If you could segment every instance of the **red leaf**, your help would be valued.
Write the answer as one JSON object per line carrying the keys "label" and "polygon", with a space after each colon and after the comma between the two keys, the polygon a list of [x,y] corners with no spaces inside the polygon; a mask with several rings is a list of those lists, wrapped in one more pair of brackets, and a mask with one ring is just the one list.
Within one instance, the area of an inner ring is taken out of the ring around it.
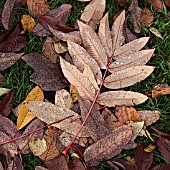
{"label": "red leaf", "polygon": [[168,170],[170,166],[170,164],[166,164],[162,163],[162,164],[157,165],[151,170]]}
{"label": "red leaf", "polygon": [[126,0],[114,0],[121,5],[124,9],[127,9]]}
{"label": "red leaf", "polygon": [[69,170],[85,170],[85,168],[80,160],[81,159],[79,159],[75,157],[73,157],[69,162],[68,164]]}
{"label": "red leaf", "polygon": [[162,0],[149,0],[149,1],[153,7],[154,7],[156,11],[161,12],[163,11],[163,7]]}
{"label": "red leaf", "polygon": [[170,138],[170,134],[165,133],[158,130],[152,127],[150,128],[153,129],[155,132],[156,133],[161,136],[163,137]]}
{"label": "red leaf", "polygon": [[1,102],[0,105],[0,114],[1,114],[6,117],[10,114],[14,103],[14,95],[13,91],[12,91],[8,93]]}

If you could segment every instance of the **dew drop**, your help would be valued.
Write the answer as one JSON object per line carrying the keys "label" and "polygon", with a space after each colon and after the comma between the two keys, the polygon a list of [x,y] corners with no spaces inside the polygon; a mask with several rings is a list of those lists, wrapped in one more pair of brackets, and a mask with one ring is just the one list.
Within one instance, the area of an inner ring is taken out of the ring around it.
{"label": "dew drop", "polygon": [[131,59],[133,57],[129,56],[128,59]]}
{"label": "dew drop", "polygon": [[114,63],[117,65],[120,63],[117,61]]}

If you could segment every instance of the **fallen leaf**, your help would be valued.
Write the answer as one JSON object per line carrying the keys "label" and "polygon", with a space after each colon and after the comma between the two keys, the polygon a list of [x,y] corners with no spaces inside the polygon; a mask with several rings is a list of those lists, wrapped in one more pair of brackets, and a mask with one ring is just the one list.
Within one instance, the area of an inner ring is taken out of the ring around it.
{"label": "fallen leaf", "polygon": [[87,77],[83,75],[84,74],[80,72],[75,66],[70,64],[60,57],[60,62],[63,73],[68,80],[78,91],[80,96],[85,97],[87,99],[93,100],[94,97],[96,93],[96,90],[92,83],[91,83]]}
{"label": "fallen leaf", "polygon": [[1,162],[0,163],[0,169],[3,170],[4,170],[4,169]]}
{"label": "fallen leaf", "polygon": [[11,89],[3,88],[0,87],[0,96],[1,96],[11,91]]}
{"label": "fallen leaf", "polygon": [[28,110],[28,108],[24,105],[27,103],[31,101],[44,101],[44,94],[42,90],[37,85],[36,87],[32,89],[30,93],[28,95],[26,99],[24,100],[19,109],[17,121],[17,129],[19,130],[21,129],[26,125],[32,120],[36,117]]}
{"label": "fallen leaf", "polygon": [[90,26],[83,23],[79,21],[78,20],[79,30],[80,28],[80,33],[82,37],[84,46],[87,51],[90,55],[98,64],[101,69],[106,69],[107,61],[108,63],[107,59],[107,55],[102,44],[101,44],[100,40],[98,36],[95,32]]}
{"label": "fallen leaf", "polygon": [[32,16],[37,17],[38,17],[45,14],[50,11],[50,8],[47,2],[48,1],[42,0],[27,0],[27,3],[28,9]]}
{"label": "fallen leaf", "polygon": [[152,98],[155,99],[160,96],[164,96],[165,95],[170,94],[170,86],[167,85],[169,84],[159,84],[153,88],[152,93]]}
{"label": "fallen leaf", "polygon": [[21,19],[21,22],[24,29],[24,31],[32,32],[32,31],[36,24],[34,19],[29,15],[23,15]]}
{"label": "fallen leaf", "polygon": [[57,53],[60,54],[64,53],[68,51],[67,46],[66,48],[65,44],[58,42],[59,43],[54,43],[54,48]]}
{"label": "fallen leaf", "polygon": [[102,160],[106,160],[111,158],[115,156],[121,152],[124,146],[128,143],[131,138],[132,134],[132,129],[128,126],[124,126],[115,130],[109,135],[104,138],[93,144],[85,150],[84,157],[84,159],[87,165],[90,166],[95,166],[99,164]]}
{"label": "fallen leaf", "polygon": [[[73,116],[60,122],[53,125],[51,126],[54,126],[62,130],[74,135],[78,130],[80,128],[80,124],[82,123],[74,122],[70,121],[75,118],[79,117],[79,114],[76,113],[66,108],[60,107],[56,105],[54,105],[48,102],[34,101],[35,102],[30,102],[26,104],[26,107],[38,118],[48,124],[62,119],[69,116]],[[88,137],[90,136],[88,130],[88,128],[84,126],[84,128],[83,128],[78,136],[81,137]]]}
{"label": "fallen leaf", "polygon": [[161,0],[148,0],[155,9],[155,10],[159,12],[163,12],[163,5]]}
{"label": "fallen leaf", "polygon": [[85,23],[92,27],[93,29],[97,29],[96,28],[100,21],[102,17],[105,10],[106,1],[104,0],[92,0],[85,8],[81,15],[80,20],[81,20]]}
{"label": "fallen leaf", "polygon": [[23,169],[22,160],[16,155],[15,154],[14,158],[13,158],[11,163],[9,164],[8,169],[9,170],[17,170],[15,169],[20,170],[25,170]]}
{"label": "fallen leaf", "polygon": [[156,142],[159,150],[161,154],[164,158],[166,161],[170,162],[170,140],[169,140],[165,138],[161,138],[163,137],[159,138],[158,138]]}
{"label": "fallen leaf", "polygon": [[127,9],[126,0],[114,0],[121,5],[124,9]]}
{"label": "fallen leaf", "polygon": [[144,102],[148,99],[148,97],[140,93],[128,91],[108,91],[110,92],[105,92],[100,94],[97,100],[98,103],[102,105],[105,105],[109,107],[121,106],[122,105],[131,106],[140,104]]}
{"label": "fallen leaf", "polygon": [[144,147],[142,144],[138,146],[136,151],[135,155],[134,159],[135,158],[136,169],[150,170],[149,169],[153,161],[153,153],[154,155],[153,151],[151,152],[146,152],[144,151]]}
{"label": "fallen leaf", "polygon": [[138,0],[132,0],[131,4],[129,8],[129,10],[131,13],[132,18],[135,32],[138,33],[142,32],[141,31],[141,22],[140,24],[141,13],[142,9],[138,6]]}
{"label": "fallen leaf", "polygon": [[14,53],[0,53],[0,71],[2,71],[13,65],[23,54],[22,53],[18,54]]}
{"label": "fallen leaf", "polygon": [[168,0],[164,0],[165,4],[169,7],[170,7],[170,1]]}
{"label": "fallen leaf", "polygon": [[30,149],[35,156],[39,156],[44,153],[47,149],[47,145],[45,140],[43,138],[42,140],[38,139],[37,140],[33,140],[29,142],[29,145]]}
{"label": "fallen leaf", "polygon": [[37,166],[36,165],[35,170],[48,170],[48,169],[41,166]]}
{"label": "fallen leaf", "polygon": [[[132,33],[127,26],[127,24],[125,24],[124,34],[126,43],[128,43],[138,38],[137,37],[137,36]],[[127,20],[127,19],[126,18],[126,20]]]}
{"label": "fallen leaf", "polygon": [[69,161],[68,166],[69,170],[86,170],[86,169],[80,159],[79,159],[75,157],[74,157]]}
{"label": "fallen leaf", "polygon": [[[67,91],[63,89],[59,91],[56,91],[55,98],[55,105],[62,107],[67,108],[69,109],[73,107],[73,102],[71,96],[68,91]],[[71,85],[70,86],[71,88]]]}
{"label": "fallen leaf", "polygon": [[117,89],[127,87],[135,84],[136,83],[141,81],[145,79],[153,72],[154,68],[155,67],[149,66],[135,66],[133,67],[127,68],[127,69],[116,72],[107,77],[106,78],[104,82],[104,86],[110,89]]}
{"label": "fallen leaf", "polygon": [[5,78],[1,73],[0,76],[0,84],[1,84],[5,83],[6,79]]}
{"label": "fallen leaf", "polygon": [[146,27],[148,26],[153,22],[154,18],[153,13],[147,8],[143,8],[141,13],[141,17],[140,20],[142,25]]}
{"label": "fallen leaf", "polygon": [[150,27],[149,31],[150,29],[150,33],[151,32],[157,37],[161,38],[162,40],[163,38],[160,32],[158,32],[160,31],[153,27]]}
{"label": "fallen leaf", "polygon": [[145,125],[146,127],[154,123],[158,120],[159,120],[161,113],[159,111],[155,110],[156,111],[146,110],[141,110],[143,111],[138,111],[138,113],[143,121],[145,122]]}
{"label": "fallen leaf", "polygon": [[60,69],[59,64],[54,64],[46,59],[42,54],[34,53],[30,53],[32,54],[24,55],[22,58],[28,65],[34,69],[34,73],[30,76],[31,81],[35,83],[41,87],[43,89],[41,90],[50,91],[54,91],[59,90],[65,87],[67,83]]}
{"label": "fallen leaf", "polygon": [[73,103],[77,101],[78,100],[78,96],[79,94],[76,88],[71,84],[70,87],[70,94],[72,98]]}
{"label": "fallen leaf", "polygon": [[115,114],[117,118],[119,121],[119,122],[124,123],[128,122],[129,121],[138,122],[142,121],[141,120],[140,114],[136,111],[136,109],[132,107],[127,107],[124,106],[120,107],[116,107],[116,109]]}
{"label": "fallen leaf", "polygon": [[155,145],[149,144],[148,146],[144,148],[145,153],[146,152],[150,152],[149,153],[153,151],[155,149]]}
{"label": "fallen leaf", "polygon": [[14,95],[13,91],[12,91],[8,93],[3,99],[0,103],[0,114],[6,117],[11,113],[13,107],[14,101]]}
{"label": "fallen leaf", "polygon": [[154,130],[154,132],[158,134],[158,135],[163,137],[170,138],[170,134],[162,132],[158,130],[153,127],[150,128],[153,130]]}
{"label": "fallen leaf", "polygon": [[169,168],[170,164],[161,163],[161,164],[155,166],[152,170],[167,170]]}

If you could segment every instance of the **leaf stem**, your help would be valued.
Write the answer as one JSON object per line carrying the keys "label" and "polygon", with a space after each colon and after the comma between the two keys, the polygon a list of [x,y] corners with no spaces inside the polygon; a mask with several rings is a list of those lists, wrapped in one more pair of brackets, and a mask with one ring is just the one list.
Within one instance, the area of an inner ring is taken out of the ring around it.
{"label": "leaf stem", "polygon": [[20,136],[16,138],[12,138],[12,139],[2,142],[0,142],[0,146],[5,144],[10,143],[23,138],[29,136],[31,134],[41,130],[47,127],[60,122],[73,116],[75,115],[71,115],[69,116],[68,116],[62,119],[58,120],[54,122],[41,127],[35,130],[34,130],[27,134],[23,135]]}

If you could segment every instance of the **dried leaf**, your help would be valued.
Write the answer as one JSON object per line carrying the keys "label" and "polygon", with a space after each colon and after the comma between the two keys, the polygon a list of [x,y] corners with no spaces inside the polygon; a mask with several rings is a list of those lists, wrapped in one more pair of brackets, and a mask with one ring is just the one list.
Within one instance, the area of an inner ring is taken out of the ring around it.
{"label": "dried leaf", "polygon": [[140,20],[142,25],[146,27],[148,26],[153,22],[154,18],[153,13],[147,8],[143,8],[141,13],[141,17]]}
{"label": "dried leaf", "polygon": [[73,103],[77,101],[78,100],[78,96],[79,94],[76,88],[71,84],[70,87],[70,94],[72,98]]}
{"label": "dried leaf", "polygon": [[32,31],[36,24],[34,19],[29,15],[23,15],[21,19],[21,22],[24,29],[24,31],[32,32]]}
{"label": "dried leaf", "polygon": [[130,127],[128,126],[124,126],[122,127],[121,127],[112,132],[111,134],[100,140],[97,143],[93,144],[85,150],[84,157],[85,161],[88,166],[95,166],[99,164],[102,160],[106,160],[111,158],[115,156],[121,152],[124,146],[128,143],[131,138],[132,134],[132,131]]}
{"label": "dried leaf", "polygon": [[147,152],[151,152],[155,149],[155,145],[149,144],[148,146],[144,148],[144,151]]}
{"label": "dried leaf", "polygon": [[106,78],[104,82],[104,86],[111,89],[117,89],[127,87],[135,84],[136,83],[141,81],[148,77],[153,71],[154,69],[154,67],[150,66],[134,66],[121,71],[115,72]]}
{"label": "dried leaf", "polygon": [[169,168],[170,164],[161,163],[161,164],[155,166],[152,170],[167,170]]}
{"label": "dried leaf", "polygon": [[106,1],[104,0],[92,0],[86,7],[83,12],[80,18],[80,20],[81,20],[93,28],[96,29],[96,28],[100,21],[102,17],[105,10]]}
{"label": "dried leaf", "polygon": [[36,87],[32,89],[30,93],[29,93],[27,97],[23,102],[19,109],[18,117],[17,122],[17,129],[19,130],[21,129],[26,125],[32,120],[36,117],[28,110],[28,108],[24,105],[27,103],[31,101],[44,101],[44,95],[42,90],[37,85]]}
{"label": "dried leaf", "polygon": [[1,162],[0,163],[0,169],[3,170],[4,170],[4,169]]}
{"label": "dried leaf", "polygon": [[[73,116],[73,117],[66,119],[60,122],[53,125],[51,126],[54,126],[60,129],[69,133],[74,134],[77,132],[80,127],[80,123],[75,122],[71,122],[72,119],[79,117],[80,116],[76,113],[66,108],[60,107],[56,105],[54,105],[48,102],[34,101],[35,102],[30,102],[26,104],[26,107],[37,117],[41,120],[48,124],[62,119],[66,117],[74,115]],[[90,136],[87,127],[84,127],[79,135],[79,137],[88,137]]]}
{"label": "dried leaf", "polygon": [[150,152],[146,152],[144,151],[144,147],[143,145],[139,145],[137,148],[136,153],[134,159],[135,157],[136,169],[143,170],[149,170],[150,167],[152,163],[153,159],[153,151],[149,153]]}
{"label": "dried leaf", "polygon": [[119,122],[124,123],[128,122],[129,121],[138,122],[142,121],[141,120],[140,114],[136,111],[136,109],[132,107],[127,107],[123,106],[121,107],[116,107],[116,109],[115,114],[119,121]]}
{"label": "dried leaf", "polygon": [[112,32],[113,42],[113,48],[112,46],[114,53],[115,51],[115,50],[119,48],[119,47],[123,45],[125,38],[123,32],[123,27],[125,19],[125,10],[123,10],[117,17],[112,26],[112,30],[111,34]]}
{"label": "dried leaf", "polygon": [[130,67],[137,66],[141,66],[146,64],[150,59],[154,53],[154,50],[156,49],[150,49],[148,50],[143,50],[133,53],[126,55],[123,57],[119,58],[115,61],[109,65],[109,70],[111,73],[115,73],[115,72],[123,70]]}
{"label": "dried leaf", "polygon": [[60,43],[59,41],[58,43],[54,43],[54,48],[57,53],[60,54],[64,53],[68,51],[67,46],[66,48],[65,44]]}
{"label": "dried leaf", "polygon": [[68,164],[69,170],[86,170],[86,169],[80,159],[79,159],[75,157],[73,157],[69,162]]}
{"label": "dried leaf", "polygon": [[15,155],[13,159],[12,160],[12,161],[9,165],[7,170],[23,170],[22,160],[17,156]]}
{"label": "dried leaf", "polygon": [[33,140],[29,142],[29,145],[30,149],[35,156],[39,156],[44,153],[47,149],[47,145],[45,140],[43,138],[42,140],[38,139],[37,140]]}
{"label": "dried leaf", "polygon": [[99,32],[98,34],[101,42],[107,54],[107,55],[109,59],[112,55],[112,41],[111,34],[109,26],[108,13],[106,13],[104,17],[100,20]]}
{"label": "dried leaf", "polygon": [[156,85],[152,91],[152,98],[155,99],[160,96],[164,96],[165,95],[170,94],[170,86],[167,85],[169,84],[158,84],[157,87]]}
{"label": "dried leaf", "polygon": [[97,63],[87,52],[84,48],[77,44],[71,41],[68,41],[68,48],[69,52],[72,57],[74,65],[82,72],[84,69],[86,64],[87,65],[91,68],[91,69],[95,76],[98,80],[101,80],[102,76],[102,74],[99,67]]}
{"label": "dried leaf", "polygon": [[163,38],[160,32],[158,31],[160,30],[155,29],[157,28],[152,27],[148,30],[150,30],[150,32],[152,32],[155,36],[160,38],[163,39]]}
{"label": "dried leaf", "polygon": [[46,0],[27,0],[27,3],[28,9],[32,16],[37,17],[45,14],[50,11],[50,9],[49,5],[48,5]]}
{"label": "dried leaf", "polygon": [[126,0],[114,0],[121,5],[124,9],[127,9]]}
{"label": "dried leaf", "polygon": [[41,166],[37,166],[36,165],[35,170],[48,170],[48,169]]}
{"label": "dried leaf", "polygon": [[158,120],[159,120],[161,112],[160,114],[160,112],[155,110],[156,111],[145,110],[141,110],[143,111],[138,111],[138,113],[143,121],[145,122],[145,125],[146,127],[152,124]]}
{"label": "dried leaf", "polygon": [[3,88],[0,87],[0,96],[1,96],[11,91],[11,89]]}
{"label": "dried leaf", "polygon": [[13,91],[12,91],[8,93],[3,99],[0,104],[0,114],[6,117],[10,114],[13,107],[14,101],[14,95]]}
{"label": "dried leaf", "polygon": [[18,54],[14,53],[0,53],[0,71],[2,71],[13,65],[23,54],[22,53]]}
{"label": "dried leaf", "polygon": [[170,7],[170,1],[168,0],[164,0],[165,4],[169,7]]}
{"label": "dried leaf", "polygon": [[73,104],[71,96],[66,90],[63,89],[59,91],[56,91],[55,98],[55,105],[62,107],[67,108],[69,109],[73,107]]}
{"label": "dried leaf", "polygon": [[134,28],[136,33],[140,33],[141,31],[141,22],[140,24],[141,13],[142,9],[138,6],[138,0],[132,0],[132,2],[129,8],[130,13],[131,12]]}
{"label": "dried leaf", "polygon": [[107,64],[107,55],[100,40],[98,36],[93,29],[89,26],[79,21],[78,23],[80,31],[81,37],[82,37],[84,46],[87,51],[90,55],[98,64],[101,69],[105,69]]}
{"label": "dried leaf", "polygon": [[163,5],[161,0],[148,0],[155,9],[155,10],[159,12],[163,12]]}
{"label": "dried leaf", "polygon": [[124,32],[125,40],[127,43],[132,41],[138,38],[137,37],[137,36],[132,33],[128,28],[126,24],[125,27]]}
{"label": "dried leaf", "polygon": [[163,137],[159,138],[158,138],[157,142],[158,148],[161,154],[164,158],[166,161],[170,162],[170,140],[169,140],[165,138],[161,138]]}
{"label": "dried leaf", "polygon": [[0,84],[1,84],[5,83],[6,79],[5,78],[1,73],[0,76]]}
{"label": "dried leaf", "polygon": [[35,83],[40,86],[43,90],[48,91],[54,91],[59,90],[65,87],[66,85],[66,79],[64,78],[59,66],[59,64],[54,64],[44,58],[42,54],[34,53],[30,53],[32,54],[24,55],[22,58],[29,66],[33,68],[35,72],[31,75],[31,81]]}
{"label": "dried leaf", "polygon": [[148,99],[148,97],[140,93],[128,91],[108,91],[110,92],[105,92],[100,94],[97,100],[98,103],[102,105],[105,105],[109,107],[121,106],[122,105],[131,106],[140,104],[144,102]]}
{"label": "dried leaf", "polygon": [[65,76],[72,85],[75,86],[78,91],[80,96],[85,97],[87,99],[93,100],[94,97],[96,92],[95,87],[93,85],[86,76],[85,76],[73,65],[72,65],[64,60],[65,59],[60,58],[60,62],[62,70]]}

